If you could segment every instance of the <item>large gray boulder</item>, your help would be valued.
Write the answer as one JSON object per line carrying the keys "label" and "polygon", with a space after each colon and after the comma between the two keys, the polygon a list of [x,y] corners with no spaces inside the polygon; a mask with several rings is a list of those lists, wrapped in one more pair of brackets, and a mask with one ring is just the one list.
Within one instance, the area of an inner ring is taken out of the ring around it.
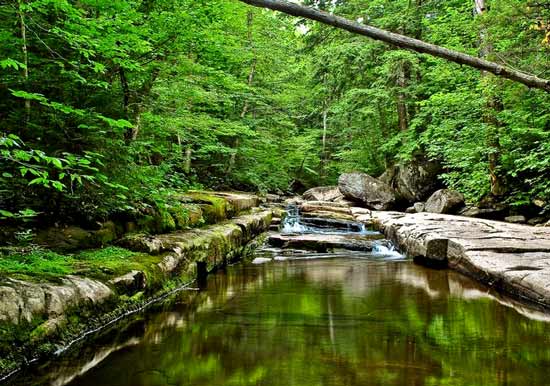
{"label": "large gray boulder", "polygon": [[310,189],[303,193],[303,198],[308,201],[334,201],[343,198],[343,196],[338,187],[339,186],[322,186],[320,187],[316,187]]}
{"label": "large gray boulder", "polygon": [[364,173],[355,172],[351,173],[342,174],[339,179],[339,188],[343,195],[351,200],[360,202],[369,208],[377,210],[387,210],[392,208],[397,203],[396,194],[390,186],[377,179],[370,176]]}
{"label": "large gray boulder", "polygon": [[413,202],[423,201],[429,197],[439,186],[438,175],[441,169],[440,164],[437,162],[428,160],[422,157],[418,157],[409,162],[397,165],[387,170],[381,175],[378,179],[392,187],[400,198],[412,204]]}
{"label": "large gray boulder", "polygon": [[464,205],[464,196],[460,193],[452,190],[446,189],[440,189],[433,194],[428,200],[425,205],[424,211],[432,213],[448,214],[453,213]]}

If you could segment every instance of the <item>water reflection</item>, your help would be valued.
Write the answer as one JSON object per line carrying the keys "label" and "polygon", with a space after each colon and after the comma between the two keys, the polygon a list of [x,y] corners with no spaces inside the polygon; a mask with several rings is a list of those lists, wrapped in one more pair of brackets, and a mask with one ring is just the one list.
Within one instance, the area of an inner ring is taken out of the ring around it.
{"label": "water reflection", "polygon": [[209,279],[207,291],[184,295],[165,309],[135,317],[126,328],[114,331],[79,353],[16,380],[15,384],[28,385],[271,385],[546,385],[550,354],[550,324],[543,321],[545,314],[490,293],[470,280],[452,272],[428,270],[405,261],[338,259],[284,261],[258,265],[236,266]]}

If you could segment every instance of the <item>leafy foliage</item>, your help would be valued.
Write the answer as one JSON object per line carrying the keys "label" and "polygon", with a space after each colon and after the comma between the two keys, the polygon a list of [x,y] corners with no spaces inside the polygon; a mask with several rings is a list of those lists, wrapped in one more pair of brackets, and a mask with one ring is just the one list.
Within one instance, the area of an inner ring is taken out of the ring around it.
{"label": "leafy foliage", "polygon": [[[55,220],[90,223],[123,213],[165,207],[173,191],[200,188],[283,191],[333,183],[342,171],[361,170],[377,176],[388,166],[423,153],[445,165],[444,182],[476,201],[492,192],[491,177],[501,179],[506,188],[502,198],[519,205],[535,198],[547,200],[550,186],[544,177],[549,170],[547,95],[436,58],[400,50],[325,26],[249,7],[231,0],[193,1],[189,0],[111,1],[24,0],[0,4],[0,170],[0,219]],[[548,61],[548,8],[518,0],[490,0],[490,11],[474,18],[470,2],[431,0],[341,0],[336,2],[312,1],[305,2],[350,18],[472,54],[491,52],[489,59],[549,78]],[[490,101],[499,101],[500,108],[489,107]]]}

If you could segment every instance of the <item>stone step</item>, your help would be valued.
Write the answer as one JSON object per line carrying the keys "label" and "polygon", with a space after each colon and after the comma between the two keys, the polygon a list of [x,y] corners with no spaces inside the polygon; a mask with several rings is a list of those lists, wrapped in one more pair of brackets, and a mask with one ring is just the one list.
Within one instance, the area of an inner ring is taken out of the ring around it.
{"label": "stone step", "polygon": [[371,251],[377,240],[383,239],[382,234],[364,235],[344,234],[340,235],[314,234],[286,235],[275,234],[271,234],[268,238],[268,243],[275,247],[284,248],[313,250],[319,252],[325,252],[332,249],[345,249],[359,251]]}
{"label": "stone step", "polygon": [[183,258],[194,261],[205,261],[210,265],[215,265],[220,263],[228,253],[242,245],[244,240],[248,240],[267,230],[271,221],[271,211],[268,210],[252,214],[240,216],[226,222],[213,225],[203,228],[157,235],[130,235],[121,240],[119,244],[128,249],[152,254],[169,253],[174,253],[178,259]]}

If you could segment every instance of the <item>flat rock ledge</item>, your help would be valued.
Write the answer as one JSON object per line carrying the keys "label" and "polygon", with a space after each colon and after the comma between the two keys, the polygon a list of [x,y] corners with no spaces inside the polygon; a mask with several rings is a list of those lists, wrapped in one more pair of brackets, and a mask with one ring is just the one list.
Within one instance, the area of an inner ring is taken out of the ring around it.
{"label": "flat rock ledge", "polygon": [[427,213],[407,214],[393,212],[373,211],[371,215],[373,225],[410,256],[431,265],[450,267],[498,290],[550,309],[550,229],[465,217]]}
{"label": "flat rock ledge", "polygon": [[318,234],[308,234],[284,235],[276,233],[269,235],[268,240],[269,244],[275,247],[282,248],[287,248],[303,250],[313,250],[319,252],[326,252],[333,249],[345,249],[349,250],[371,252],[377,243],[376,240],[382,239],[384,235],[364,235],[344,234],[340,235]]}
{"label": "flat rock ledge", "polygon": [[158,265],[162,272],[169,273],[176,272],[181,264],[191,262],[206,262],[208,269],[224,263],[240,252],[241,247],[256,236],[268,230],[271,223],[272,215],[272,210],[265,210],[259,212],[240,216],[226,222],[203,228],[151,236],[147,235],[131,235],[121,241],[120,245],[132,250],[154,254],[166,254]]}
{"label": "flat rock ledge", "polygon": [[[144,271],[134,270],[108,280],[71,275],[60,278],[55,282],[35,282],[19,280],[14,278],[1,278],[0,283],[0,338],[3,343],[14,341],[11,330],[26,332],[27,340],[17,343],[21,346],[6,358],[3,353],[0,357],[0,376],[4,375],[24,362],[27,355],[33,355],[34,348],[65,328],[68,318],[76,310],[82,318],[84,330],[90,327],[87,318],[107,322],[111,315],[116,315],[119,309],[123,313],[126,306],[138,307],[139,303],[128,303],[128,297],[141,294],[143,303],[163,293],[165,284],[172,279],[187,280],[196,276],[197,272],[196,262],[203,262],[208,271],[245,255],[249,247],[254,249],[255,238],[268,230],[271,223],[272,213],[270,209],[240,216],[224,222],[202,228],[175,232],[153,236],[135,235],[124,240],[125,245],[132,249],[158,255],[158,259]],[[36,326],[33,321],[40,321],[40,325]],[[34,334],[40,330],[39,336]]]}

